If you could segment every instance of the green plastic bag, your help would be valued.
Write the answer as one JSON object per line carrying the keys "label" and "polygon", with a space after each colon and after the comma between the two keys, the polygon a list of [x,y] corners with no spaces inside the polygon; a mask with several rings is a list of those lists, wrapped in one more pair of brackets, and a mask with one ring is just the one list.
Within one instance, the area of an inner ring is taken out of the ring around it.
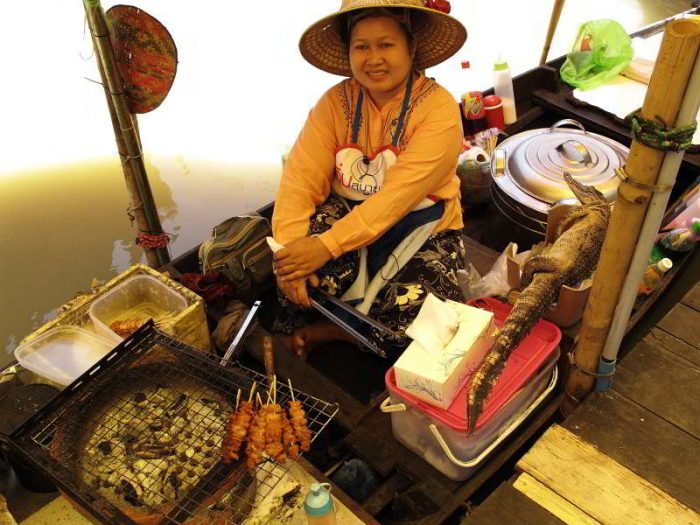
{"label": "green plastic bag", "polygon": [[633,57],[633,51],[630,37],[618,22],[608,19],[601,19],[587,22],[581,25],[576,39],[573,46],[560,70],[561,78],[570,85],[585,90],[592,89],[608,82],[616,76],[629,64]]}

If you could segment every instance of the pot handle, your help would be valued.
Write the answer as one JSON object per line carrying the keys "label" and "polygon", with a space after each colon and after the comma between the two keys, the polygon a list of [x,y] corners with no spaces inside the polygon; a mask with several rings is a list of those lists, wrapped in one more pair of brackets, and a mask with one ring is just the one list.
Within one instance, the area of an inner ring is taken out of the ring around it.
{"label": "pot handle", "polygon": [[430,424],[429,429],[447,457],[451,462],[459,467],[465,468],[469,468],[478,464],[516,429],[545,399],[554,389],[557,383],[558,377],[558,370],[555,364],[549,384],[541,394],[532,402],[530,406],[511,422],[505,430],[485,449],[475,458],[467,461],[462,461],[456,457],[443,437],[435,424]]}
{"label": "pot handle", "polygon": [[592,157],[585,145],[578,141],[572,140],[567,140],[556,147],[557,151],[568,160],[581,164],[582,163],[587,167],[592,164]]}
{"label": "pot handle", "polygon": [[550,128],[550,132],[551,132],[562,126],[567,125],[571,125],[577,127],[585,133],[587,133],[583,125],[579,122],[573,119],[563,119],[554,123]]}
{"label": "pot handle", "polygon": [[391,400],[388,396],[380,405],[381,412],[386,413],[397,412],[406,410],[406,405],[402,403],[394,404],[396,405],[391,405]]}
{"label": "pot handle", "polygon": [[500,177],[505,174],[506,160],[506,149],[496,149],[491,157],[490,164],[491,169],[491,173],[493,177]]}

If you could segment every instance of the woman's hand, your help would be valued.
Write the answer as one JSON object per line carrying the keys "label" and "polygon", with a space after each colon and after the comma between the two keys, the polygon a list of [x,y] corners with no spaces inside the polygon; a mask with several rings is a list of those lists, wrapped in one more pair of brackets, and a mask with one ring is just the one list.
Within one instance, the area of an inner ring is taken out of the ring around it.
{"label": "woman's hand", "polygon": [[320,239],[317,237],[305,237],[290,243],[284,248],[276,252],[274,256],[276,272],[278,281],[292,281],[310,276],[333,257]]}
{"label": "woman's hand", "polygon": [[282,292],[292,303],[307,307],[311,307],[311,301],[308,295],[307,288],[307,281],[311,286],[316,287],[320,284],[320,280],[316,274],[313,274],[308,277],[292,280],[284,280],[277,274],[277,285]]}

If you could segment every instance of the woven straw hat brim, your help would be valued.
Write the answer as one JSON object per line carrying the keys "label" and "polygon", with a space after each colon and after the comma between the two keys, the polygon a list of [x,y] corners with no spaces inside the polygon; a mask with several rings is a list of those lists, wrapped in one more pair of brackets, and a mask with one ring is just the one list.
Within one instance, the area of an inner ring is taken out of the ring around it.
{"label": "woven straw hat brim", "polygon": [[375,7],[405,7],[415,11],[412,30],[416,38],[417,45],[414,66],[416,70],[423,70],[441,63],[455,54],[465,44],[467,37],[466,28],[457,20],[449,15],[433,9],[418,6],[414,3],[403,3],[399,1],[371,0],[360,5],[331,14],[311,25],[302,35],[299,45],[302,56],[315,67],[333,74],[350,77],[352,75],[346,47],[341,38],[342,15],[355,11]]}

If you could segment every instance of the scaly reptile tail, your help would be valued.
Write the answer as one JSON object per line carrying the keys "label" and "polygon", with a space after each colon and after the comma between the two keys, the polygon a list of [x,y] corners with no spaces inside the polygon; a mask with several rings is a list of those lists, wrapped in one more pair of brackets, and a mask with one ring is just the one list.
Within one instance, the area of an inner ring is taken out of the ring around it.
{"label": "scaly reptile tail", "polygon": [[521,294],[516,304],[506,319],[502,328],[496,336],[496,341],[472,379],[469,386],[467,404],[467,431],[470,435],[475,429],[478,418],[482,413],[489,395],[496,383],[511,353],[521,342],[540,318],[546,309],[550,305],[559,289],[559,284],[557,280],[552,274],[539,273],[534,276],[531,284]]}

